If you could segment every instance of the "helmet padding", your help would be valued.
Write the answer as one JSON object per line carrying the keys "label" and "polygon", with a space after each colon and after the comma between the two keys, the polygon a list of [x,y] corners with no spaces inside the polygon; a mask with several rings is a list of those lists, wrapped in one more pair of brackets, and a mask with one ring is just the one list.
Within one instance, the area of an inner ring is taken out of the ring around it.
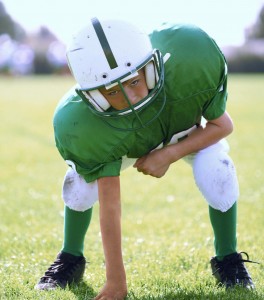
{"label": "helmet padding", "polygon": [[93,104],[96,109],[100,111],[104,111],[108,109],[110,106],[109,102],[106,99],[101,92],[97,89],[96,90],[92,90],[88,92],[86,92],[90,94],[90,95],[89,99],[91,103],[92,104]]}

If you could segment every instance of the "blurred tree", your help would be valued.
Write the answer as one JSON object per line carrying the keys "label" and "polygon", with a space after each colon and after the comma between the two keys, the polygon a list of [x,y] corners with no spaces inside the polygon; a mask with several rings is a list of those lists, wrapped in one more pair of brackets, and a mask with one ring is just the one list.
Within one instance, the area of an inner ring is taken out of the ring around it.
{"label": "blurred tree", "polygon": [[[57,37],[45,26],[41,26],[36,32],[28,34],[28,37],[26,41],[27,45],[31,47],[31,49],[33,49],[35,55],[34,60],[34,68],[35,74],[49,74],[54,72],[57,67],[58,66],[54,65],[54,62],[49,59],[48,54],[51,55],[50,51],[55,52],[51,50],[51,45],[54,43],[59,43]],[[62,52],[64,57],[65,48],[61,43],[61,45],[63,48]]]}
{"label": "blurred tree", "polygon": [[246,40],[264,39],[264,4],[260,11],[256,21],[252,26],[247,28],[245,31],[245,36]]}
{"label": "blurred tree", "polygon": [[65,56],[65,47],[49,29],[45,26],[41,26],[37,31],[28,33],[16,22],[12,18],[7,12],[2,1],[0,0],[0,72],[10,74],[19,74],[23,75],[32,73],[39,74],[49,74],[62,71],[64,73],[67,66]]}
{"label": "blurred tree", "polygon": [[26,36],[26,32],[22,27],[21,25],[20,25],[12,19],[10,15],[7,13],[3,3],[0,0],[0,35],[3,34],[7,34],[14,40],[18,41],[22,41]]}
{"label": "blurred tree", "polygon": [[252,73],[264,73],[264,4],[258,15],[254,24],[245,29],[245,41],[243,45],[239,46],[232,47],[228,47],[223,50],[226,56],[228,63],[229,72]]}

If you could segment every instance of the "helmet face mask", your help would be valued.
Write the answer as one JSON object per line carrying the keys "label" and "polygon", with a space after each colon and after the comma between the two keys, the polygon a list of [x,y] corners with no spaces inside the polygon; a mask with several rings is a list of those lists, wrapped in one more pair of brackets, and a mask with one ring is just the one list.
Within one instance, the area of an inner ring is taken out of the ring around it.
{"label": "helmet face mask", "polygon": [[[101,23],[96,19],[92,19],[92,25],[87,27],[82,30],[74,37],[73,42],[67,50],[67,58],[70,69],[78,84],[76,92],[88,106],[92,112],[108,123],[111,119],[115,119],[115,125],[109,125],[119,129],[116,118],[137,119],[137,126],[131,125],[130,128],[123,128],[123,130],[135,130],[144,127],[158,117],[165,104],[157,113],[159,115],[151,117],[151,120],[141,120],[140,112],[152,103],[163,88],[164,80],[164,65],[162,56],[159,50],[153,50],[148,36],[130,24],[122,21],[105,21]],[[134,105],[132,105],[124,89],[123,83],[136,76],[141,68],[144,68],[147,86],[149,90],[149,94]],[[127,109],[117,110],[112,108],[103,95],[99,92],[99,88],[103,88],[109,89],[116,85],[118,85],[128,104]]]}

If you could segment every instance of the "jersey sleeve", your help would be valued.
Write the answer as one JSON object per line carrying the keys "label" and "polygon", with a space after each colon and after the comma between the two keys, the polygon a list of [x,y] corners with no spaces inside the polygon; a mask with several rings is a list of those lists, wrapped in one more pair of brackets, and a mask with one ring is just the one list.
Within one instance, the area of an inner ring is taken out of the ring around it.
{"label": "jersey sleeve", "polygon": [[99,178],[104,177],[119,176],[120,174],[121,166],[122,162],[122,158],[113,158],[109,161],[101,162],[95,159],[88,154],[83,156],[81,152],[74,153],[73,150],[63,144],[61,144],[55,133],[56,146],[60,154],[65,161],[69,166],[75,168],[78,174],[79,174],[84,178],[86,182],[91,182]]}
{"label": "jersey sleeve", "polygon": [[226,104],[228,95],[227,90],[227,74],[224,79],[224,82],[220,84],[220,86],[217,90],[215,95],[206,103],[204,107],[203,114],[204,118],[208,120],[213,120],[222,116],[226,109]]}
{"label": "jersey sleeve", "polygon": [[93,168],[92,164],[83,166],[75,161],[75,165],[77,173],[81,175],[85,180],[87,182],[91,182],[96,180],[99,178],[106,177],[119,176],[120,174],[122,159],[118,159],[118,160],[111,162],[99,164],[97,164]]}

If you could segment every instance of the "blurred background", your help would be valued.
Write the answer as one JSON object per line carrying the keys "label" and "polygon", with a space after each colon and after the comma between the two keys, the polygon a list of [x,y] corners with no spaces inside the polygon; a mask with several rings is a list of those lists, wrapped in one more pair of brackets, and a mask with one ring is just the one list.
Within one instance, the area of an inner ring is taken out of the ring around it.
{"label": "blurred background", "polygon": [[42,2],[31,0],[0,0],[0,74],[11,75],[54,74],[69,74],[65,53],[67,43],[73,33],[88,22],[91,17],[106,18],[120,18],[133,22],[149,32],[157,26],[166,21],[194,23],[202,28],[214,38],[226,56],[229,67],[229,72],[238,73],[259,73],[264,72],[264,0],[250,0],[238,1],[223,0],[219,1],[209,0],[198,1],[194,0],[179,1],[175,0],[164,0],[159,2],[134,0],[125,2],[120,0],[95,2],[80,0],[71,1],[49,0]]}

